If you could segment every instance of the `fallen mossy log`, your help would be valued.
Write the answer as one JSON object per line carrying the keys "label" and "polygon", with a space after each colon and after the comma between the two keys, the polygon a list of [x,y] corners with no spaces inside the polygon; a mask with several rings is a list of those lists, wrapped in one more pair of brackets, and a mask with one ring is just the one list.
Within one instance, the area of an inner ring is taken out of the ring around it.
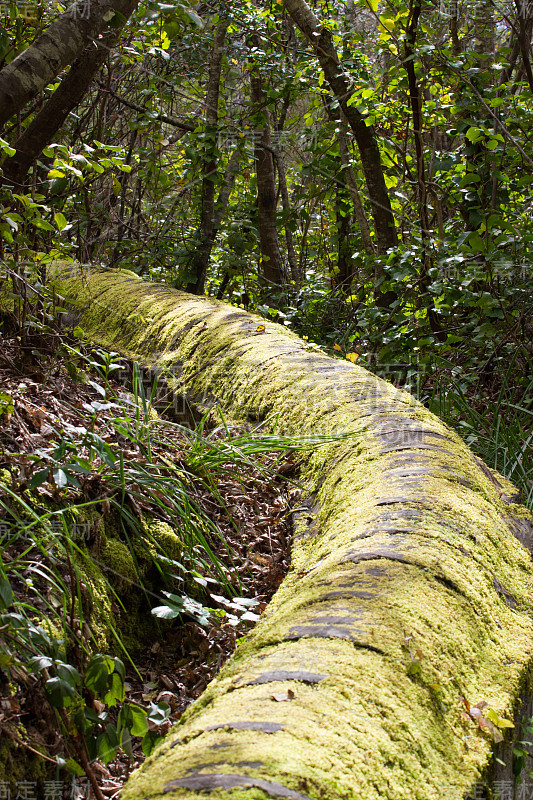
{"label": "fallen mossy log", "polygon": [[348,362],[327,357],[280,326],[214,300],[186,295],[166,286],[143,282],[129,272],[81,273],[58,266],[55,281],[71,306],[79,309],[79,324],[91,339],[150,365],[166,366],[174,373],[175,390],[201,405],[216,402],[236,418],[275,419],[278,431],[289,434],[353,432],[304,457],[300,480],[313,488],[296,521],[291,570],[260,620],[219,675],[125,787],[124,800],[164,797],[251,800],[262,798],[384,800],[460,800],[490,767],[492,737],[464,716],[459,694],[473,704],[484,699],[499,717],[510,718],[526,688],[533,645],[531,586],[531,524],[527,511],[516,502],[513,487],[478,461],[459,437],[408,394]]}

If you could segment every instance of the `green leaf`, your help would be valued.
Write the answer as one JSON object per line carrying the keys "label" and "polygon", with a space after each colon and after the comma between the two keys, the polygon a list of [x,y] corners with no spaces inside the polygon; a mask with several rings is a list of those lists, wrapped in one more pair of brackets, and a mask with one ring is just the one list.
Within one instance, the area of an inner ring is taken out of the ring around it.
{"label": "green leaf", "polygon": [[120,737],[120,747],[129,758],[133,761],[134,759],[134,755],[132,745],[131,735],[128,730],[123,730]]}
{"label": "green leaf", "polygon": [[117,751],[117,745],[113,744],[113,739],[106,729],[106,732],[98,737],[97,744],[97,750],[99,758],[103,761],[104,765],[106,765],[116,757]]}
{"label": "green leaf", "polygon": [[485,251],[485,243],[481,237],[477,232],[472,232],[468,238],[468,243],[471,249],[476,253],[480,253]]}
{"label": "green leaf", "polygon": [[145,756],[149,756],[153,750],[163,739],[163,737],[158,735],[153,731],[149,731],[144,737],[142,741],[142,749]]}
{"label": "green leaf", "polygon": [[163,702],[157,704],[150,702],[150,710],[148,714],[147,719],[158,725],[170,718],[171,708],[167,703]]}
{"label": "green leaf", "polygon": [[65,177],[61,178],[56,178],[51,181],[50,186],[50,195],[57,195],[63,192],[67,188],[68,184],[68,179]]}
{"label": "green leaf", "polygon": [[115,29],[119,29],[123,27],[126,21],[126,19],[124,15],[118,11],[115,11],[112,18],[108,22],[108,27]]}
{"label": "green leaf", "polygon": [[462,188],[480,182],[481,179],[479,175],[475,173],[467,173],[460,182],[459,187]]}
{"label": "green leaf", "polygon": [[53,707],[60,708],[70,705],[75,694],[77,694],[75,688],[69,681],[64,680],[59,677],[52,677],[45,682],[45,689],[49,702]]}
{"label": "green leaf", "polygon": [[123,662],[119,657],[115,657],[114,660],[114,669],[117,674],[123,679],[121,680],[125,680],[125,667]]}
{"label": "green leaf", "polygon": [[35,227],[39,229],[50,231],[55,231],[54,227],[48,222],[40,218],[36,218],[31,220],[31,224]]}
{"label": "green leaf", "polygon": [[58,212],[54,214],[54,218],[57,228],[61,231],[65,229],[68,223],[67,224],[67,219],[65,217],[61,212]]}
{"label": "green leaf", "polygon": [[93,691],[96,695],[101,695],[108,690],[109,682],[109,677],[114,669],[114,661],[111,657],[100,654],[93,655],[88,663],[85,675],[85,684],[87,688]]}
{"label": "green leaf", "polygon": [[[63,762],[65,768],[73,774],[79,777],[85,777],[85,772],[81,766],[72,758],[70,758]],[[58,761],[59,763],[59,756]]]}
{"label": "green leaf", "polygon": [[16,153],[16,149],[10,146],[9,143],[2,138],[0,136],[0,148],[10,157],[14,156]]}
{"label": "green leaf", "polygon": [[202,29],[205,25],[203,20],[200,16],[190,9],[186,7],[185,11],[187,16],[190,20],[192,22]]}
{"label": "green leaf", "polygon": [[3,222],[4,223],[0,223],[0,232],[2,236],[8,244],[12,244],[14,240],[12,235],[11,230],[8,224]]}
{"label": "green leaf", "polygon": [[36,488],[40,486],[48,480],[50,470],[48,468],[41,470],[34,474],[29,482],[28,487],[31,489]]}
{"label": "green leaf", "polygon": [[5,575],[0,575],[0,605],[3,609],[7,609],[13,602],[13,595],[9,580],[7,578]]}
{"label": "green leaf", "polygon": [[125,695],[124,681],[122,680],[121,676],[114,672],[111,679],[111,685],[104,695],[103,702],[112,707],[116,705],[118,701],[123,702]]}
{"label": "green leaf", "polygon": [[465,133],[466,138],[472,142],[476,142],[484,135],[484,131],[483,131],[476,127],[471,126]]}
{"label": "green leaf", "polygon": [[31,673],[37,673],[45,669],[49,669],[53,663],[53,659],[41,655],[30,658],[28,662],[28,667]]}
{"label": "green leaf", "polygon": [[159,618],[166,619],[173,619],[179,616],[183,611],[169,606],[161,606],[152,608],[151,613],[155,616]]}
{"label": "green leaf", "polygon": [[73,665],[65,663],[61,663],[56,666],[59,677],[66,683],[74,687],[81,684],[82,680],[80,675],[77,669]]}
{"label": "green leaf", "polygon": [[64,488],[68,483],[68,479],[67,475],[63,469],[58,469],[53,472],[53,478],[55,483],[58,488]]}
{"label": "green leaf", "polygon": [[134,736],[142,737],[148,732],[147,715],[146,709],[132,704],[126,704],[121,710],[119,717],[119,727],[122,727],[130,732]]}
{"label": "green leaf", "polygon": [[9,416],[13,414],[14,410],[14,403],[13,398],[8,392],[0,391],[0,416],[4,414]]}

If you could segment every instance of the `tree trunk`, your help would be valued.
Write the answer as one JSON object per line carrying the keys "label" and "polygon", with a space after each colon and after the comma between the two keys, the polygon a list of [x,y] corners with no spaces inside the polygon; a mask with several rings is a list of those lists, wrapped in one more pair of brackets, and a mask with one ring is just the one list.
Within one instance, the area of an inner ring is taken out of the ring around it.
{"label": "tree trunk", "polygon": [[[227,210],[229,200],[234,187],[235,180],[239,166],[241,155],[239,150],[235,149],[232,153],[226,167],[223,183],[219,193],[215,207],[215,227],[218,232],[224,214]],[[217,299],[222,299],[230,281],[231,277],[230,271],[226,271],[217,292]]]}
{"label": "tree trunk", "polygon": [[[262,277],[266,286],[266,293],[270,294],[283,286],[284,280],[283,267],[276,222],[276,191],[273,152],[270,131],[270,120],[263,89],[263,84],[258,65],[256,61],[252,66],[250,75],[251,97],[256,119],[254,135],[254,156],[256,168],[258,201],[258,222],[261,256]],[[254,48],[258,49],[260,44],[258,35],[254,34],[251,39]]]}
{"label": "tree trunk", "polygon": [[334,281],[343,293],[347,295],[351,293],[351,288],[353,273],[353,265],[352,258],[353,252],[351,244],[351,220],[350,195],[344,174],[340,173],[335,184],[335,196],[334,203],[336,218],[337,260]]}
{"label": "tree trunk", "polygon": [[359,149],[374,220],[377,254],[385,254],[388,249],[397,246],[397,240],[395,223],[385,182],[378,144],[373,126],[367,125],[364,117],[354,105],[349,105],[349,101],[353,93],[348,76],[339,60],[330,31],[320,23],[304,0],[283,0],[285,8],[301,31],[310,42],[327,80],[352,129]]}
{"label": "tree trunk", "polygon": [[283,152],[280,145],[275,153],[278,176],[280,194],[281,194],[284,217],[284,223],[285,237],[287,249],[287,258],[289,265],[291,276],[295,291],[299,292],[301,288],[301,278],[295,251],[293,233],[289,224],[292,216],[291,205],[287,185],[287,181],[285,163]]}
{"label": "tree trunk", "polygon": [[213,46],[210,58],[207,91],[202,173],[201,217],[197,236],[198,242],[190,268],[192,279],[188,289],[196,294],[203,294],[208,268],[217,230],[215,222],[215,193],[217,176],[218,110],[222,62],[224,51],[224,43],[230,19],[222,17],[219,21],[216,29]]}
{"label": "tree trunk", "polygon": [[[475,39],[475,50],[481,56],[485,56],[479,62],[479,66],[489,70],[494,60],[496,26],[493,0],[476,0],[475,6],[473,27]],[[520,16],[520,6],[525,0],[516,0]]]}
{"label": "tree trunk", "polygon": [[291,226],[291,222],[294,218],[288,191],[286,169],[284,153],[282,143],[282,135],[288,112],[291,102],[290,90],[288,90],[283,102],[282,108],[280,113],[276,120],[276,127],[277,147],[275,151],[276,167],[277,167],[279,192],[282,200],[284,223],[285,239],[287,251],[287,259],[289,266],[291,278],[295,292],[298,293],[301,288],[301,277],[295,250],[293,232]]}
{"label": "tree trunk", "polygon": [[419,283],[422,307],[426,310],[432,333],[436,334],[440,340],[446,340],[446,334],[442,332],[439,317],[435,309],[434,301],[428,290],[430,282],[429,273],[432,264],[428,250],[428,242],[430,234],[427,201],[427,188],[425,170],[423,124],[422,91],[417,78],[415,63],[416,53],[416,44],[422,6],[422,0],[411,0],[404,44],[404,66],[407,76],[415,147],[417,178],[417,196],[419,212],[419,221],[421,240],[421,258],[419,264]]}
{"label": "tree trunk", "polygon": [[215,788],[217,798],[248,798],[279,797],[297,800],[462,800],[491,763],[492,741],[465,713],[459,695],[472,704],[485,700],[500,717],[510,717],[525,686],[533,657],[532,555],[520,542],[532,544],[532,525],[512,486],[481,463],[459,437],[411,396],[353,364],[318,353],[285,328],[214,300],[185,295],[166,286],[144,282],[131,272],[93,272],[57,265],[55,282],[82,328],[94,341],[151,365],[165,365],[188,401],[206,408],[218,402],[231,418],[261,420],[278,434],[347,434],[303,456],[299,481],[307,489],[296,516],[291,569],[257,626],[248,634],[226,666],[124,788],[123,800],[162,800],[173,794],[180,800],[205,800]]}
{"label": "tree trunk", "polygon": [[79,0],[59,17],[42,33],[40,37],[0,71],[0,131],[12,116],[19,111],[43,89],[60,74],[62,70],[78,58],[86,47],[95,40],[102,31],[106,29],[113,16],[127,19],[136,7],[139,0]]}
{"label": "tree trunk", "polygon": [[533,72],[531,62],[531,32],[533,17],[533,5],[530,0],[515,0],[517,11],[516,22],[518,26],[518,40],[523,66],[531,92],[533,92]]}

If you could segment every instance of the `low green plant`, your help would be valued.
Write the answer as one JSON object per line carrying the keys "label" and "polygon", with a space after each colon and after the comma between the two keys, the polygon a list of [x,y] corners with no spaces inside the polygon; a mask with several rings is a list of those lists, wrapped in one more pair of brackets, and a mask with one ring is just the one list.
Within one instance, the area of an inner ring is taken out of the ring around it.
{"label": "low green plant", "polygon": [[515,782],[515,789],[523,782],[524,773],[533,778],[533,771],[526,766],[531,758],[531,749],[533,746],[533,717],[522,716],[520,729],[521,737],[519,740],[513,742],[512,753],[512,769]]}
{"label": "low green plant", "polygon": [[[22,674],[27,684],[41,685],[46,699],[56,715],[58,726],[63,735],[67,756],[57,758],[58,766],[66,768],[78,775],[90,774],[89,763],[98,758],[106,764],[116,756],[119,747],[133,759],[131,736],[141,737],[143,751],[147,756],[160,739],[149,727],[149,721],[157,725],[169,717],[170,709],[167,704],[152,704],[149,711],[134,703],[125,702],[125,667],[121,658],[98,654],[89,655],[80,636],[77,640],[79,656],[77,665],[69,655],[72,651],[65,639],[55,637],[31,620],[29,613],[38,611],[28,604],[14,611],[14,598],[8,577],[2,567],[0,574],[0,621],[2,628],[0,643],[0,669],[11,679],[15,670],[18,680]],[[112,708],[118,709],[118,715],[114,721],[109,713]]]}

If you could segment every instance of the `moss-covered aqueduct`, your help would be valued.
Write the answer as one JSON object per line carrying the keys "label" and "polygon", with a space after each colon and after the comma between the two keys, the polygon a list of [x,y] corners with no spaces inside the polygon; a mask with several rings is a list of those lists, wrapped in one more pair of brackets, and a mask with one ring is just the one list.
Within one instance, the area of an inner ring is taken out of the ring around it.
{"label": "moss-covered aqueduct", "polygon": [[[498,717],[512,718],[529,689],[528,676],[533,650],[531,524],[512,487],[478,461],[462,441],[414,398],[350,362],[328,358],[282,327],[211,299],[188,296],[165,286],[142,281],[130,272],[84,272],[64,265],[55,271],[58,288],[78,314],[81,327],[92,340],[145,363],[172,367],[176,391],[201,407],[217,402],[233,419],[271,419],[284,434],[352,432],[304,458],[300,480],[311,489],[296,522],[291,569],[260,621],[216,679],[125,787],[124,800],[195,799],[265,800],[270,797],[309,800],[462,800],[491,770],[493,747],[490,737],[465,716],[460,696],[473,704],[484,699]],[[278,703],[271,696],[292,689],[292,700]]]}

